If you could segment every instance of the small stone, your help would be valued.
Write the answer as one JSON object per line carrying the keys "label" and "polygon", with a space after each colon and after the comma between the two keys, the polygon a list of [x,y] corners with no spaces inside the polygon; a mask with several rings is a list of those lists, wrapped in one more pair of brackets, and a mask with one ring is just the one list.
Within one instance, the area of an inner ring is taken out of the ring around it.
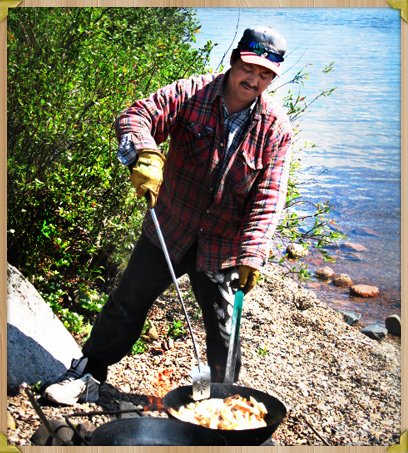
{"label": "small stone", "polygon": [[364,334],[369,337],[378,341],[384,339],[388,332],[387,329],[381,327],[377,325],[370,325],[360,329],[360,332]]}
{"label": "small stone", "polygon": [[154,365],[158,365],[159,364],[161,360],[159,356],[155,356],[154,358],[153,356],[153,363]]}
{"label": "small stone", "polygon": [[153,340],[153,341],[158,339],[158,333],[156,327],[152,324],[148,332],[148,335],[151,340]]}
{"label": "small stone", "polygon": [[318,409],[323,412],[326,412],[327,408],[325,404],[322,402],[321,402],[317,405],[317,409]]}
{"label": "small stone", "polygon": [[308,388],[305,383],[300,382],[298,385],[298,387],[301,391],[304,397],[308,396]]}
{"label": "small stone", "polygon": [[338,311],[343,315],[344,319],[344,320],[348,325],[353,326],[357,324],[361,318],[361,314],[357,314],[353,312],[348,312]]}
{"label": "small stone", "polygon": [[90,442],[93,431],[98,427],[96,426],[88,420],[84,420],[79,424],[77,426],[78,434],[88,442]]}
{"label": "small stone", "polygon": [[350,287],[350,293],[357,296],[362,297],[374,297],[378,296],[379,292],[379,291],[378,287],[361,284],[357,284],[359,285],[354,285]]}
{"label": "small stone", "polygon": [[126,401],[120,401],[118,405],[119,405],[119,411],[121,411],[120,415],[119,413],[119,418],[125,419],[130,418],[134,418],[139,416],[137,412],[137,409],[135,405],[130,402]]}
{"label": "small stone", "polygon": [[317,269],[315,273],[316,275],[316,277],[324,279],[330,279],[334,278],[335,274],[334,270],[333,270],[328,266],[324,266],[324,267]]}
{"label": "small stone", "polygon": [[341,249],[347,251],[361,252],[369,250],[366,247],[361,244],[348,242],[341,245]]}
{"label": "small stone", "polygon": [[395,314],[386,318],[385,325],[389,333],[396,336],[401,336],[401,320],[399,316]]}
{"label": "small stone", "polygon": [[295,259],[300,258],[307,255],[308,254],[308,250],[306,248],[299,244],[290,244],[287,248],[286,250],[290,258],[294,258]]}
{"label": "small stone", "polygon": [[351,286],[353,283],[349,275],[345,274],[341,274],[337,276],[336,276],[333,282],[335,286],[340,287],[344,287]]}
{"label": "small stone", "polygon": [[63,442],[68,444],[71,444],[74,434],[73,430],[64,422],[60,420],[49,420],[48,423],[54,432],[58,433],[58,440],[53,438],[49,433],[47,429],[43,423],[34,433],[30,438],[31,443],[36,446],[61,446]]}
{"label": "small stone", "polygon": [[352,232],[354,234],[362,236],[379,236],[379,233],[371,229],[363,227],[357,227],[359,228],[355,228]]}

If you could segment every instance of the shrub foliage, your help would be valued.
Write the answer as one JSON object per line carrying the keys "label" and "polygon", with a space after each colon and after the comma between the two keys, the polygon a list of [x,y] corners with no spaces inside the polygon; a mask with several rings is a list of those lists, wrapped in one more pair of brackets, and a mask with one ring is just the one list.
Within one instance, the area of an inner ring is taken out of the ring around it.
{"label": "shrub foliage", "polygon": [[115,275],[115,255],[131,247],[138,233],[144,209],[132,195],[125,168],[118,163],[116,157],[117,145],[113,127],[115,116],[135,99],[145,97],[158,88],[179,78],[204,71],[211,46],[210,42],[200,51],[190,47],[198,28],[193,10],[184,8],[141,8],[21,8],[9,10],[8,23],[8,260],[41,286],[41,281],[62,280],[66,281],[108,279]]}

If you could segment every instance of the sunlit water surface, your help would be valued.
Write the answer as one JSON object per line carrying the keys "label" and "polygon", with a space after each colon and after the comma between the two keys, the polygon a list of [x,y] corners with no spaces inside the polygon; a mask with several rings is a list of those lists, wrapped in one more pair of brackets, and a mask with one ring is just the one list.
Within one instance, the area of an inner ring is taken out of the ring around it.
{"label": "sunlit water surface", "polygon": [[[313,202],[330,202],[333,217],[341,230],[348,235],[347,241],[362,245],[368,250],[361,252],[352,252],[341,249],[332,251],[337,258],[337,262],[328,264],[338,273],[347,273],[355,283],[379,286],[380,296],[374,299],[351,298],[348,289],[335,288],[331,283],[322,285],[313,277],[310,285],[331,307],[363,314],[361,322],[365,324],[377,323],[383,325],[387,315],[401,313],[401,268],[400,251],[401,189],[400,158],[401,151],[400,130],[400,11],[389,8],[197,8],[197,14],[202,26],[197,36],[197,46],[202,46],[208,39],[219,44],[212,53],[210,65],[215,71],[221,62],[228,68],[230,52],[237,44],[245,29],[256,24],[272,25],[287,39],[288,49],[285,65],[286,71],[275,86],[280,86],[289,81],[297,71],[306,65],[310,76],[302,87],[286,85],[278,90],[277,95],[280,100],[290,88],[295,94],[301,87],[301,93],[310,102],[319,92],[336,87],[336,91],[329,97],[323,97],[312,104],[298,126],[301,131],[301,142],[312,142],[317,146],[302,153],[299,180],[305,182],[300,186],[302,196]],[[309,268],[311,272],[325,264],[316,254],[309,257]],[[327,75],[321,70],[334,61],[334,70]]]}

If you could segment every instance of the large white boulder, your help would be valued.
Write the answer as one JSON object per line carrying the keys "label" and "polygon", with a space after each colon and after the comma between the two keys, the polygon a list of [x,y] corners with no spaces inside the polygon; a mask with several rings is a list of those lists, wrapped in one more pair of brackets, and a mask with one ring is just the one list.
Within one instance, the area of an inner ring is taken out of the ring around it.
{"label": "large white boulder", "polygon": [[8,390],[14,390],[24,382],[31,386],[39,381],[43,384],[54,382],[70,366],[72,358],[77,358],[81,356],[81,351],[75,340],[45,302],[31,283],[27,281],[17,269],[8,264],[7,271],[7,384]]}

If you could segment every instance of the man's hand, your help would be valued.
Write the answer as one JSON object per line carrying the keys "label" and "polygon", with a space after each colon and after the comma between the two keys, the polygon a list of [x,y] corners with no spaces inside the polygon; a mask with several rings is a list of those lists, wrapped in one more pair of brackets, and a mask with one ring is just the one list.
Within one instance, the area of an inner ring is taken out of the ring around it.
{"label": "man's hand", "polygon": [[161,153],[155,150],[143,150],[138,152],[138,159],[132,170],[130,177],[132,183],[136,190],[137,196],[142,197],[149,191],[150,195],[148,198],[148,207],[151,208],[156,204],[159,189],[163,179],[163,169],[165,158]]}
{"label": "man's hand", "polygon": [[238,268],[239,274],[238,289],[242,291],[245,295],[254,288],[256,284],[257,280],[259,276],[259,271],[255,269],[245,265],[239,265]]}

